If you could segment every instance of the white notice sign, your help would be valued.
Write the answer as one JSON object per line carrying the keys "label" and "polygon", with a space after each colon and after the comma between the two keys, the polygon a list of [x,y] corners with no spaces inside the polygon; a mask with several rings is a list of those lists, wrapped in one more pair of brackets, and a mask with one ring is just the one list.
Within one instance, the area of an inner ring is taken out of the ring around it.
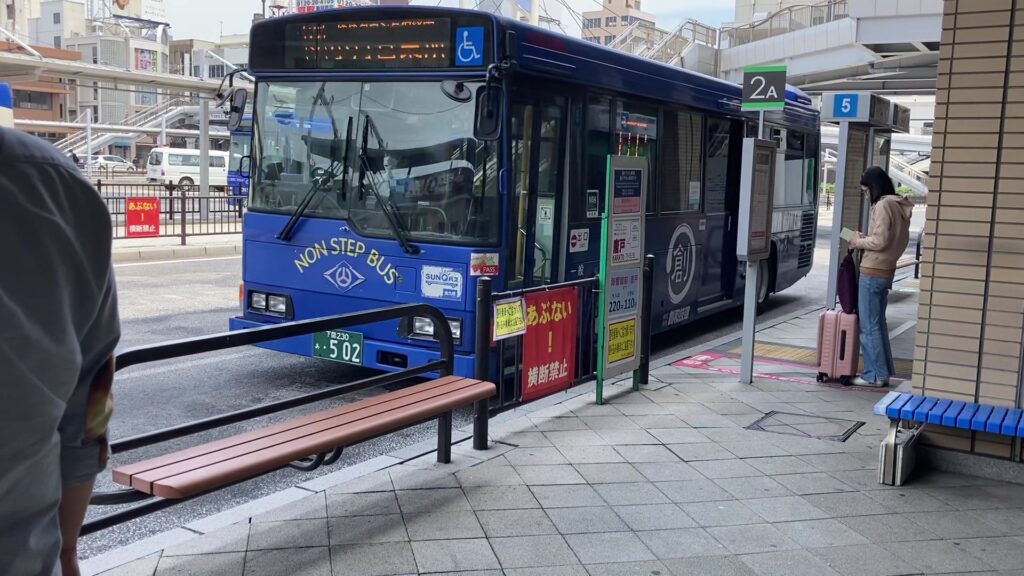
{"label": "white notice sign", "polygon": [[641,258],[642,241],[641,234],[641,224],[639,219],[622,219],[611,222],[612,233],[611,238],[611,264],[618,264],[637,261],[638,263]]}

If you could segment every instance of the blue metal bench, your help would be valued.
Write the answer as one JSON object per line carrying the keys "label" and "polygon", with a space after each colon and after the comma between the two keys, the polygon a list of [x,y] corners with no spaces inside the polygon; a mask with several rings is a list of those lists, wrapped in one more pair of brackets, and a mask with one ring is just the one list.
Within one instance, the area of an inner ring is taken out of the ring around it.
{"label": "blue metal bench", "polygon": [[[913,465],[911,456],[900,453],[908,448],[923,424],[979,432],[984,432],[1016,438],[1024,438],[1024,410],[934,397],[894,392],[890,392],[873,407],[873,414],[890,418],[890,431],[880,450],[880,482],[886,484],[901,485],[908,475]],[[902,423],[918,423],[914,428],[904,427],[908,435],[898,440]]]}
{"label": "blue metal bench", "polygon": [[901,421],[935,425],[965,430],[983,432],[1019,438],[1024,438],[1024,410],[902,393],[890,392],[875,405],[873,413],[887,417],[895,424]]}

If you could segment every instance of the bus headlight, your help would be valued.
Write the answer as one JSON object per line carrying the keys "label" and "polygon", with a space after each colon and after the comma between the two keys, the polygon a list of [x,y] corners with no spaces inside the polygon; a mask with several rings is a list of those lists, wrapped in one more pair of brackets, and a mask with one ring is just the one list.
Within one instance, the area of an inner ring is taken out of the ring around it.
{"label": "bus headlight", "polygon": [[[419,338],[436,339],[434,336],[434,324],[431,319],[423,317],[412,317],[412,323],[410,337]],[[447,318],[454,342],[457,344],[461,342],[461,329],[462,323],[461,319],[457,319]]]}
{"label": "bus headlight", "polygon": [[255,291],[250,293],[250,309],[254,311],[265,312],[267,307],[267,295],[264,293]]}
{"label": "bus headlight", "polygon": [[289,297],[285,295],[276,294],[257,291],[250,291],[248,298],[248,311],[256,313],[285,318],[290,318],[291,314],[291,305]]}
{"label": "bus headlight", "polygon": [[272,313],[283,315],[285,315],[287,311],[287,299],[285,296],[275,295],[269,295],[267,299],[267,310]]}

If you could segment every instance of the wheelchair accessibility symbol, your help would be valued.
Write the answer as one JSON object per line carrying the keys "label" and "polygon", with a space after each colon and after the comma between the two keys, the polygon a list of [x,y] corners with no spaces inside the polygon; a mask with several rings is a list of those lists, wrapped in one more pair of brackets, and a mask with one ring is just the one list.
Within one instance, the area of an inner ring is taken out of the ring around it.
{"label": "wheelchair accessibility symbol", "polygon": [[483,64],[483,53],[484,31],[484,27],[461,27],[456,29],[456,42],[457,42],[455,62],[456,66],[479,66]]}

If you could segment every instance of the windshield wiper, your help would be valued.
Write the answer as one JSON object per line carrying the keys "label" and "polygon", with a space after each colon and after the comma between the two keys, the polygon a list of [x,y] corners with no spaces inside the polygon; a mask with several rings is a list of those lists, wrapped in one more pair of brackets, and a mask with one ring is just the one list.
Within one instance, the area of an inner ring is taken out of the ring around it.
{"label": "windshield wiper", "polygon": [[419,253],[419,249],[409,242],[397,208],[391,199],[390,193],[387,201],[383,200],[375,181],[369,186],[365,186],[365,177],[367,172],[371,172],[371,179],[373,172],[367,152],[370,130],[372,125],[375,138],[383,155],[386,151],[386,147],[371,117],[367,113],[364,123],[359,155],[360,163],[359,185],[361,191],[368,187],[376,198],[395,237],[402,249],[407,254],[414,255]]}
{"label": "windshield wiper", "polygon": [[[276,237],[283,241],[289,241],[299,220],[306,211],[319,191],[324,189],[338,177],[340,167],[340,173],[343,177],[347,172],[348,143],[351,137],[352,121],[350,116],[346,127],[345,148],[340,163],[335,152],[339,138],[337,124],[333,109],[334,96],[328,101],[325,92],[325,81],[313,99],[310,110],[306,144],[307,148],[307,165],[311,166],[312,172],[312,152],[313,140],[312,136],[313,118],[313,112],[318,104],[324,106],[330,119],[332,130],[332,139],[329,149],[331,162],[326,170],[318,177],[313,177],[310,188],[300,202],[285,225],[279,232]],[[342,183],[344,194],[344,179]]]}

